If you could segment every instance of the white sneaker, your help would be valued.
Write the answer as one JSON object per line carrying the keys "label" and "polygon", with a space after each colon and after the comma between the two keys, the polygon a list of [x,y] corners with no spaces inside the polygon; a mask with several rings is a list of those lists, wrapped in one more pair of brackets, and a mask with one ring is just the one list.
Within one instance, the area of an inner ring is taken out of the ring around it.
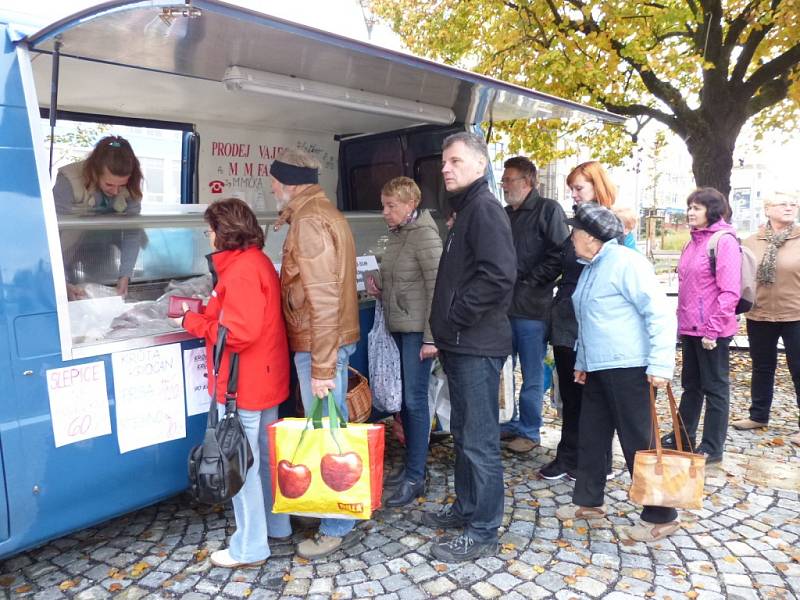
{"label": "white sneaker", "polygon": [[238,561],[232,558],[229,549],[225,549],[221,550],[217,550],[210,555],[210,562],[215,566],[225,568],[257,567],[264,564],[266,560],[257,561],[248,563]]}

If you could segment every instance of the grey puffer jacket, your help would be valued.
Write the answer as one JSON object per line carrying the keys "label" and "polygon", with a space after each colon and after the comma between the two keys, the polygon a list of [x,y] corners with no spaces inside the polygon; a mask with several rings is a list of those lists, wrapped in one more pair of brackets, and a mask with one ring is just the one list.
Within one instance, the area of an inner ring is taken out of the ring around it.
{"label": "grey puffer jacket", "polygon": [[442,241],[436,224],[428,211],[423,209],[416,220],[401,227],[396,231],[389,231],[389,241],[380,266],[383,299],[386,322],[389,330],[397,333],[424,332],[423,342],[433,343],[433,337],[430,331],[429,318],[439,262],[442,251]]}

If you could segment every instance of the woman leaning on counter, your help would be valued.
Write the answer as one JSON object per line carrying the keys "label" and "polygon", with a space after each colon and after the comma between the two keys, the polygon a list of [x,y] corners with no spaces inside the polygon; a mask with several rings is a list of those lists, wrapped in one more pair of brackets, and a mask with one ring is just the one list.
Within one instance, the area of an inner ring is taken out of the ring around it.
{"label": "woman leaning on counter", "polygon": [[[746,314],[750,353],[752,361],[751,402],[749,417],[732,422],[735,429],[755,429],[767,426],[773,397],[774,382],[778,356],[777,345],[779,338],[783,339],[787,364],[793,380],[797,404],[800,409],[800,227],[796,223],[798,212],[798,198],[787,195],[778,194],[765,202],[766,224],[742,243],[753,251],[759,263],[757,274],[756,298],[753,308]],[[795,445],[800,445],[800,432],[795,432],[790,439]],[[798,428],[800,428],[800,414],[798,414]]]}
{"label": "woman leaning on counter", "polygon": [[[100,139],[86,159],[59,168],[53,191],[57,215],[85,217],[107,214],[126,215],[138,215],[141,211],[143,177],[139,161],[128,141],[120,136],[111,135]],[[113,232],[109,244],[119,246],[120,260],[116,290],[119,295],[126,296],[140,248],[146,239],[141,229],[131,228]],[[88,257],[83,254],[91,251],[91,247],[85,244],[84,233],[67,230],[62,232],[61,237],[67,271],[78,260],[86,262]],[[74,286],[69,284],[68,289],[71,297],[79,297],[82,293]]]}

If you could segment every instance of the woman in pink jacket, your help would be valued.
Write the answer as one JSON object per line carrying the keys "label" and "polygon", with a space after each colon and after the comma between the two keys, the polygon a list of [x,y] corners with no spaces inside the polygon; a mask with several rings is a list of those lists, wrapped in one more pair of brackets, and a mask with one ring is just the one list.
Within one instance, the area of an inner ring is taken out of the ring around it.
{"label": "woman in pink jacket", "polygon": [[[687,199],[687,219],[691,229],[691,238],[681,254],[678,269],[679,284],[678,329],[681,339],[683,366],[681,376],[683,391],[679,411],[686,430],[684,443],[689,442],[693,449],[704,400],[706,404],[702,440],[695,452],[706,455],[706,463],[721,463],[727,430],[729,411],[729,344],[738,327],[735,311],[740,295],[741,253],[735,230],[725,219],[728,212],[728,203],[720,192],[712,188],[700,188],[691,193]],[[711,237],[718,231],[726,232],[717,241],[715,269],[710,259],[708,248]],[[662,440],[674,448],[675,438],[671,433]]]}

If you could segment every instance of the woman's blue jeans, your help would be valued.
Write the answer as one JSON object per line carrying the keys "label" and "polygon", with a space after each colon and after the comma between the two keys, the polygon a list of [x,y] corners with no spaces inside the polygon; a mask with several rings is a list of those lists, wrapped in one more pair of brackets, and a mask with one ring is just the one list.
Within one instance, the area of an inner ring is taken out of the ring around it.
{"label": "woman's blue jeans", "polygon": [[[339,347],[337,355],[337,363],[335,377],[335,387],[333,394],[338,407],[346,419],[348,415],[346,396],[348,381],[348,368],[350,356],[355,352],[356,344],[349,344]],[[311,352],[296,352],[294,358],[305,414],[310,415],[314,400],[311,390]],[[323,518],[318,532],[323,535],[335,537],[343,537],[352,530],[355,525],[354,519]],[[324,409],[326,414],[328,409]]]}
{"label": "woman's blue jeans", "polygon": [[[229,546],[230,555],[236,561],[246,563],[262,561],[271,556],[267,536],[284,537],[292,533],[288,514],[272,514],[273,503],[268,439],[266,427],[277,419],[278,406],[259,411],[239,409],[238,412],[253,453],[254,461],[252,466],[248,471],[244,486],[232,499],[236,525],[236,530],[230,539]],[[225,411],[224,405],[218,404],[218,413],[221,419]]]}
{"label": "woman's blue jeans", "polygon": [[419,356],[423,338],[423,332],[392,333],[400,354],[401,364],[403,404],[401,414],[406,443],[405,479],[416,483],[424,480],[431,424],[428,402],[428,387],[432,363],[432,359],[420,360]]}

